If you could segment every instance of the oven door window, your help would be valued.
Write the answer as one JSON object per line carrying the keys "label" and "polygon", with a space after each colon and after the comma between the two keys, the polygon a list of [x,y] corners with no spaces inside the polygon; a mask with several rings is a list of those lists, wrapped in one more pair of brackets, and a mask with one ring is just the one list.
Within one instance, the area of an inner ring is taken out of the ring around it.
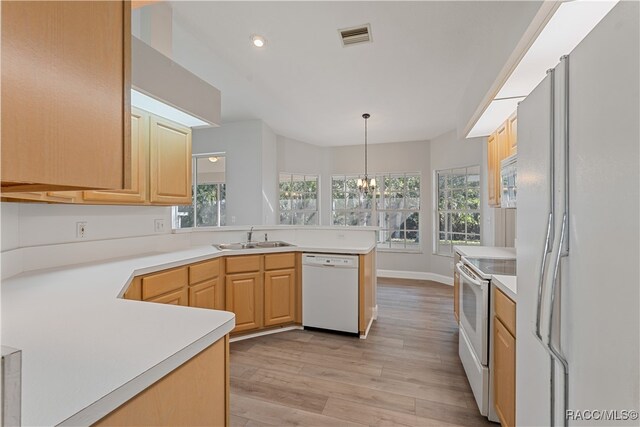
{"label": "oven door window", "polygon": [[482,364],[486,365],[488,360],[488,290],[488,284],[484,280],[480,286],[461,277],[460,299],[461,301],[461,324],[473,348],[475,354]]}

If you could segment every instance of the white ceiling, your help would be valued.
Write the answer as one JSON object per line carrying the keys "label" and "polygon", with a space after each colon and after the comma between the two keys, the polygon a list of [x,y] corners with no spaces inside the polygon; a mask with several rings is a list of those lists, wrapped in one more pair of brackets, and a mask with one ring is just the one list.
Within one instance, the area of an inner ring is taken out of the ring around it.
{"label": "white ceiling", "polygon": [[[529,22],[533,16],[524,16],[518,2],[170,2],[173,9],[173,59],[222,90],[222,122],[261,119],[278,134],[313,144],[327,146],[361,144],[363,140],[363,112],[369,112],[369,142],[374,143],[430,139],[455,128],[457,109],[466,88],[491,47],[491,41],[500,35],[500,28],[511,20]],[[370,23],[373,43],[342,47],[337,29]],[[250,44],[251,34],[260,34],[268,40],[265,48],[257,49]]]}

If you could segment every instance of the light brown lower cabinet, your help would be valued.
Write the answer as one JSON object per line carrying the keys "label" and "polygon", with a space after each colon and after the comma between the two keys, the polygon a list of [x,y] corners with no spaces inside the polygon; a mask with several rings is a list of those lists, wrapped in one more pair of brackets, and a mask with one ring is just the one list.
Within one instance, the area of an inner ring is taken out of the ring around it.
{"label": "light brown lower cabinet", "polygon": [[296,269],[280,270],[266,271],[264,274],[264,326],[272,326],[295,321],[295,297]]}
{"label": "light brown lower cabinet", "polygon": [[189,305],[189,294],[186,288],[182,288],[156,297],[145,299],[146,302],[151,302],[176,305],[187,306]]}
{"label": "light brown lower cabinet", "polygon": [[94,424],[96,426],[224,426],[229,425],[229,339],[227,335],[182,365]]}
{"label": "light brown lower cabinet", "polygon": [[235,322],[236,326],[232,332],[238,332],[260,328],[263,324],[262,318],[263,310],[263,293],[262,272],[257,272],[247,273],[231,274],[226,276],[226,310],[235,313],[236,317]]}
{"label": "light brown lower cabinet", "polygon": [[224,309],[224,306],[220,307],[219,297],[221,284],[220,285],[218,278],[200,283],[189,287],[189,306],[193,307],[211,309]]}
{"label": "light brown lower cabinet", "polygon": [[[516,382],[516,337],[511,333],[509,329],[515,330],[511,324],[508,329],[498,315],[494,315],[493,322],[493,353],[494,357],[493,372],[493,383],[494,403],[496,412],[503,427],[510,427],[515,425],[515,404]],[[494,296],[494,301],[497,297],[509,299],[496,288]],[[510,322],[509,317],[505,321]]]}

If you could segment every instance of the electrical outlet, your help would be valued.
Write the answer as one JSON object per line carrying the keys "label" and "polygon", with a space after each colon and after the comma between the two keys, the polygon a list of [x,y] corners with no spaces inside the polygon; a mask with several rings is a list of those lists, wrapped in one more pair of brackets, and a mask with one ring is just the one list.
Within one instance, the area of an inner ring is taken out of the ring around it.
{"label": "electrical outlet", "polygon": [[344,240],[346,237],[344,233],[341,233],[337,234],[337,239]]}
{"label": "electrical outlet", "polygon": [[154,224],[154,231],[158,233],[160,233],[164,232],[165,228],[164,227],[164,220],[162,219],[155,219]]}
{"label": "electrical outlet", "polygon": [[86,237],[87,227],[87,222],[77,222],[76,225],[76,238],[81,239],[85,238]]}
{"label": "electrical outlet", "polygon": [[234,224],[236,223],[236,216],[231,216],[231,223]]}

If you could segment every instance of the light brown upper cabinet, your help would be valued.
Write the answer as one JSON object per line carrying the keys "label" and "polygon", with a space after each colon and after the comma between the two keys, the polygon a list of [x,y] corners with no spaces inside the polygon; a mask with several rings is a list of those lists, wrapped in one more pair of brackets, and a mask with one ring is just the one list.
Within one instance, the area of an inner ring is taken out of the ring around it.
{"label": "light brown upper cabinet", "polygon": [[149,120],[149,115],[143,111],[132,108],[131,117],[131,184],[128,189],[109,191],[85,191],[82,199],[86,202],[115,203],[132,203],[136,204],[145,202],[147,194],[148,150]]}
{"label": "light brown upper cabinet", "polygon": [[517,153],[517,116],[515,112],[508,120],[509,124],[508,129],[509,127],[509,156]]}
{"label": "light brown upper cabinet", "polygon": [[488,150],[488,204],[492,207],[500,207],[501,203],[501,180],[500,173],[502,160],[517,152],[517,117],[515,113],[497,128],[498,129],[487,138]]}
{"label": "light brown upper cabinet", "polygon": [[123,189],[130,183],[130,50],[131,42],[130,3],[126,1],[74,2],[17,1],[2,2],[1,21],[1,121],[1,179],[3,192],[18,191],[46,191],[80,189]]}
{"label": "light brown upper cabinet", "polygon": [[150,130],[150,202],[174,205],[181,205],[190,204],[192,200],[192,175],[191,168],[192,162],[191,129],[152,115]]}
{"label": "light brown upper cabinet", "polygon": [[191,163],[191,129],[133,107],[130,118],[131,138],[130,152],[131,164],[131,177],[128,189],[115,190],[67,191],[43,192],[14,192],[2,194],[6,200],[29,200],[55,203],[137,205],[180,205],[191,204]]}
{"label": "light brown upper cabinet", "polygon": [[488,150],[488,202],[489,206],[499,206],[500,204],[499,188],[498,184],[499,180],[498,149],[498,143],[497,132],[495,132],[487,138]]}

